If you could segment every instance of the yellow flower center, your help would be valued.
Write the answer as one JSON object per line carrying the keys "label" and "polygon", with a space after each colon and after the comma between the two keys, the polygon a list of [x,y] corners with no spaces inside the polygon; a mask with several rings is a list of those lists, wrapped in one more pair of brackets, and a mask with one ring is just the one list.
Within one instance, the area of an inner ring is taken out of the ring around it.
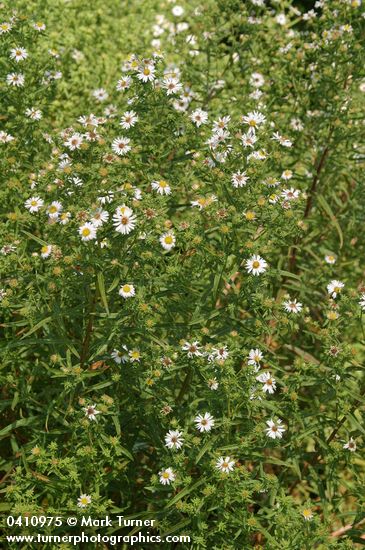
{"label": "yellow flower center", "polygon": [[245,214],[246,219],[250,221],[255,219],[255,213],[251,211],[250,211]]}
{"label": "yellow flower center", "polygon": [[256,260],[254,262],[253,260],[252,266],[255,270],[256,269],[260,266],[260,262]]}
{"label": "yellow flower center", "polygon": [[173,243],[173,238],[170,234],[169,236],[166,236],[165,239],[165,243],[169,245]]}
{"label": "yellow flower center", "polygon": [[84,228],[82,231],[82,235],[85,236],[85,237],[90,235],[91,231],[89,228]]}
{"label": "yellow flower center", "polygon": [[127,285],[127,284],[123,286],[122,289],[125,293],[129,293],[131,290],[131,289],[130,285]]}

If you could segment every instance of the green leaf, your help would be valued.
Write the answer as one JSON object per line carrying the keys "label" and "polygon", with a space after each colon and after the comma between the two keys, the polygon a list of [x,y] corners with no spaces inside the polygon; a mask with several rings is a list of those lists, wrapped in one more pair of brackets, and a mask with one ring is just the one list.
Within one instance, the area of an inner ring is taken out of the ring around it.
{"label": "green leaf", "polygon": [[189,487],[187,487],[181,491],[170,500],[166,506],[165,509],[171,508],[173,506],[180,500],[189,494],[195,489],[206,481],[204,477]]}
{"label": "green leaf", "polygon": [[40,238],[24,230],[21,230],[22,232],[23,233],[29,237],[29,238],[33,240],[39,244],[43,246],[48,246],[48,243]]}
{"label": "green leaf", "polygon": [[291,278],[295,279],[299,281],[301,281],[300,277],[299,276],[295,274],[284,270],[278,269],[278,273],[282,276],[286,278]]}
{"label": "green leaf", "polygon": [[195,464],[199,464],[198,463],[205,453],[213,446],[215,442],[218,438],[218,436],[208,439],[208,440],[205,444],[200,450],[196,458],[195,463]]}
{"label": "green leaf", "polygon": [[31,424],[35,421],[36,421],[38,417],[34,416],[26,418],[24,418],[16,421],[10,424],[4,428],[0,431],[0,437],[6,436],[6,435],[14,429],[18,428],[19,427],[27,426]]}
{"label": "green leaf", "polygon": [[102,303],[107,313],[109,314],[109,310],[107,300],[105,288],[104,277],[102,272],[99,272],[97,276],[97,284]]}
{"label": "green leaf", "polygon": [[52,317],[50,316],[46,318],[41,320],[26,333],[22,336],[21,340],[22,340],[35,332],[39,329],[47,325],[47,323],[51,321],[52,319]]}
{"label": "green leaf", "polygon": [[340,243],[340,248],[342,248],[343,244],[343,236],[341,228],[336,217],[333,212],[331,208],[324,197],[322,195],[318,195],[317,200],[320,205],[327,214],[331,220],[337,231],[339,237]]}

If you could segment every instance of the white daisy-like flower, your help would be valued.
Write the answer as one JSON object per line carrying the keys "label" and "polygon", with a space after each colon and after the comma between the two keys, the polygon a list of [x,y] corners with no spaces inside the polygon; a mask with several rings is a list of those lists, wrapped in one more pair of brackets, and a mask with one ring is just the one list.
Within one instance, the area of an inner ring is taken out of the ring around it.
{"label": "white daisy-like flower", "polygon": [[15,138],[11,135],[4,131],[0,131],[0,143],[8,143],[14,140]]}
{"label": "white daisy-like flower", "polygon": [[306,508],[302,510],[302,514],[305,521],[309,521],[313,519],[313,513],[311,509],[310,508]]}
{"label": "white daisy-like flower", "polygon": [[299,198],[300,194],[300,190],[292,188],[288,189],[283,189],[281,193],[281,195],[285,201],[297,200]]}
{"label": "white daisy-like flower", "polygon": [[16,60],[14,61],[19,62],[27,58],[28,56],[28,54],[25,48],[20,47],[16,47],[16,48],[11,49],[10,54],[10,58]]}
{"label": "white daisy-like flower", "polygon": [[16,87],[20,87],[24,86],[25,80],[25,76],[21,73],[9,73],[6,78],[6,81],[8,85]]}
{"label": "white daisy-like flower", "polygon": [[131,297],[135,296],[135,289],[134,285],[129,283],[126,283],[122,285],[119,290],[119,295],[126,299]]}
{"label": "white daisy-like flower", "polygon": [[125,205],[121,205],[123,206],[118,207],[115,212],[113,216],[113,223],[116,231],[125,235],[129,234],[135,227],[137,219],[135,215],[133,214],[133,210]]}
{"label": "white daisy-like flower", "polygon": [[133,349],[128,352],[128,354],[129,358],[132,363],[135,362],[140,362],[141,356],[141,352],[137,349]]}
{"label": "white daisy-like flower", "polygon": [[356,443],[352,437],[351,437],[349,441],[343,445],[343,448],[346,449],[351,452],[355,452],[357,447],[356,444]]}
{"label": "white daisy-like flower", "polygon": [[27,208],[31,214],[39,211],[42,206],[44,205],[44,200],[37,196],[28,199],[25,203],[25,208]]}
{"label": "white daisy-like flower", "polygon": [[216,468],[222,472],[227,474],[234,470],[235,461],[231,459],[232,458],[228,456],[224,457],[222,456],[217,460],[216,464]]}
{"label": "white daisy-like flower", "polygon": [[214,195],[210,195],[212,196],[204,197],[200,197],[196,199],[198,200],[191,201],[191,206],[194,207],[198,207],[200,211],[201,210],[205,208],[210,206],[212,203],[217,201],[218,200],[216,196]]}
{"label": "white daisy-like flower", "polygon": [[275,393],[276,387],[276,380],[271,376],[270,372],[265,371],[267,372],[263,372],[255,378],[255,379],[263,384],[262,390],[266,393],[267,392],[271,394]]}
{"label": "white daisy-like flower", "polygon": [[18,248],[14,245],[10,244],[6,245],[5,245],[0,249],[0,253],[3,255],[7,255],[15,251]]}
{"label": "white daisy-like flower", "polygon": [[179,17],[183,15],[184,13],[184,9],[183,7],[179,5],[175,5],[172,9],[171,11],[172,13],[175,17]]}
{"label": "white daisy-like flower", "polygon": [[163,84],[162,85],[165,90],[167,95],[175,94],[176,93],[181,92],[182,88],[182,85],[177,78],[169,77],[168,77],[163,80]]}
{"label": "white daisy-like flower", "polygon": [[275,194],[271,194],[269,198],[269,203],[272,204],[276,204],[279,200],[279,195],[278,195],[274,193]]}
{"label": "white daisy-like flower", "polygon": [[112,145],[112,150],[119,156],[123,156],[125,155],[131,150],[130,139],[126,137],[118,137],[113,140]]}
{"label": "white daisy-like flower", "polygon": [[286,430],[282,424],[282,423],[281,419],[279,419],[275,422],[271,419],[265,422],[268,426],[269,427],[265,429],[266,431],[267,436],[273,439],[281,439],[283,436],[283,434]]}
{"label": "white daisy-like flower", "polygon": [[291,118],[290,124],[291,128],[296,131],[301,131],[305,128],[300,120],[301,119],[294,118],[292,120]]}
{"label": "white daisy-like flower", "polygon": [[182,432],[175,430],[169,430],[165,437],[165,446],[169,448],[170,449],[179,449],[182,447],[183,443],[184,440],[182,436]]}
{"label": "white daisy-like flower", "polygon": [[80,148],[83,142],[83,138],[82,134],[78,133],[76,133],[72,135],[64,142],[64,145],[72,151]]}
{"label": "white daisy-like flower", "polygon": [[191,113],[190,118],[191,119],[193,123],[195,123],[197,127],[200,127],[201,125],[206,123],[208,119],[208,113],[202,109],[198,108]]}
{"label": "white daisy-like flower", "polygon": [[208,361],[225,361],[228,357],[229,353],[226,345],[221,347],[212,349],[212,353],[208,356]]}
{"label": "white daisy-like flower", "polygon": [[100,227],[109,220],[109,212],[100,208],[95,209],[97,210],[92,211],[90,221],[95,227]]}
{"label": "white daisy-like flower", "polygon": [[83,408],[86,417],[91,421],[96,421],[96,416],[99,414],[101,414],[101,412],[97,410],[96,405],[97,404],[92,404],[94,405],[89,405]]}
{"label": "white daisy-like flower", "polygon": [[233,187],[238,188],[242,187],[246,185],[249,179],[249,178],[244,171],[238,171],[232,175],[231,179]]}
{"label": "white daisy-like flower", "polygon": [[302,309],[303,305],[295,299],[293,300],[288,300],[283,303],[283,306],[286,311],[290,313],[295,313],[293,314],[299,313]]}
{"label": "white daisy-like flower", "polygon": [[263,354],[260,349],[256,348],[257,349],[252,349],[249,351],[248,360],[248,365],[254,366],[255,367],[259,367],[261,362],[263,358]]}
{"label": "white daisy-like flower", "polygon": [[41,257],[44,259],[48,258],[51,255],[52,251],[52,245],[43,245],[41,249]]}
{"label": "white daisy-like flower", "polygon": [[80,122],[85,128],[92,127],[94,128],[98,126],[99,124],[99,119],[92,113],[86,116],[81,116],[78,118],[78,122]]}
{"label": "white daisy-like flower", "polygon": [[[257,393],[257,388],[256,386],[252,386],[250,389],[250,395],[249,399],[251,400],[255,400],[262,401],[262,397]],[[255,370],[257,370],[256,368]]]}
{"label": "white daisy-like flower", "polygon": [[365,310],[365,293],[362,293],[360,297],[359,304],[362,309]]}
{"label": "white daisy-like flower", "polygon": [[143,82],[145,83],[154,81],[156,77],[155,74],[155,67],[152,65],[146,65],[138,70],[137,73],[137,78]]}
{"label": "white daisy-like flower", "polygon": [[12,29],[12,25],[10,23],[6,22],[2,22],[1,24],[0,22],[0,35],[8,33]]}
{"label": "white daisy-like flower", "polygon": [[171,188],[167,181],[163,180],[154,180],[156,181],[152,181],[151,185],[153,189],[157,191],[157,193],[161,194],[162,195],[167,195],[171,194]]}
{"label": "white daisy-like flower", "polygon": [[39,32],[41,32],[45,30],[46,29],[46,25],[41,21],[40,21],[33,23],[33,28]]}
{"label": "white daisy-like flower", "polygon": [[40,110],[33,107],[31,108],[27,108],[25,111],[25,115],[31,119],[34,120],[38,121],[39,120],[42,118],[42,113]]}
{"label": "white daisy-like flower", "polygon": [[200,345],[198,341],[195,341],[191,343],[185,342],[182,347],[182,350],[188,352],[187,354],[189,358],[196,356],[196,357],[203,356],[203,354],[200,350]]}
{"label": "white daisy-like flower", "polygon": [[128,89],[131,85],[132,81],[131,77],[127,76],[125,76],[118,80],[116,87],[117,91],[123,91]]}
{"label": "white daisy-like flower", "polygon": [[173,248],[175,247],[176,239],[175,235],[171,232],[167,232],[160,236],[159,240],[161,245],[165,250],[169,251]]}
{"label": "white daisy-like flower", "polygon": [[219,383],[215,377],[213,378],[208,380],[207,383],[208,387],[213,391],[216,391],[218,389],[219,385]]}
{"label": "white daisy-like flower", "polygon": [[335,264],[336,262],[336,257],[333,255],[330,254],[325,256],[325,262],[331,265]]}
{"label": "white daisy-like flower", "polygon": [[276,22],[280,25],[285,25],[287,21],[287,19],[285,13],[278,13],[275,18]]}
{"label": "white daisy-like flower", "polygon": [[219,130],[223,130],[227,128],[229,123],[231,119],[231,116],[229,115],[226,116],[218,118],[218,120],[213,122],[213,132],[217,132]]}
{"label": "white daisy-like flower", "polygon": [[57,219],[63,208],[62,204],[58,201],[54,201],[48,206],[47,211],[47,213],[50,218]]}
{"label": "white daisy-like flower", "polygon": [[108,92],[104,89],[103,88],[99,88],[99,89],[94,90],[92,94],[94,98],[101,102],[105,101],[109,96]]}
{"label": "white daisy-like flower", "polygon": [[82,241],[89,241],[95,239],[96,239],[97,229],[92,223],[88,222],[86,222],[86,223],[79,227],[79,234],[81,237]]}
{"label": "white daisy-like flower", "polygon": [[262,87],[264,85],[265,81],[265,80],[262,74],[257,72],[253,72],[255,73],[252,73],[249,81],[251,86],[258,88]]}
{"label": "white daisy-like flower", "polygon": [[254,131],[254,130],[262,125],[266,122],[266,117],[261,113],[257,111],[253,111],[242,117],[242,122],[247,125],[251,127],[249,128]]}
{"label": "white daisy-like flower", "polygon": [[128,129],[134,126],[138,122],[139,118],[137,114],[132,110],[133,111],[127,111],[122,115],[121,119],[120,124],[124,129]]}
{"label": "white daisy-like flower", "polygon": [[81,508],[85,508],[89,505],[91,504],[92,500],[90,495],[85,494],[81,494],[78,498],[77,506]]}
{"label": "white daisy-like flower", "polygon": [[215,421],[213,417],[210,413],[206,412],[204,415],[198,414],[200,415],[197,415],[194,421],[196,424],[197,429],[201,432],[208,432],[211,430],[215,423]]}
{"label": "white daisy-like flower", "polygon": [[57,219],[60,224],[65,225],[70,221],[71,217],[71,213],[69,212],[62,212]]}
{"label": "white daisy-like flower", "polygon": [[161,471],[160,471],[158,475],[160,476],[160,482],[164,485],[169,485],[173,482],[174,482],[176,478],[175,474],[171,468],[167,468]]}
{"label": "white daisy-like flower", "polygon": [[261,161],[266,160],[268,155],[267,154],[266,150],[262,149],[261,150],[255,151],[254,151],[249,155],[247,157],[247,161],[249,161],[252,159],[258,160]]}
{"label": "white daisy-like flower", "polygon": [[126,363],[129,361],[128,351],[127,347],[124,345],[122,346],[124,351],[121,351],[116,349],[115,348],[111,354],[111,356],[113,359],[117,364]]}
{"label": "white daisy-like flower", "polygon": [[281,175],[281,178],[286,181],[290,180],[293,176],[293,172],[290,170],[284,170]]}
{"label": "white daisy-like flower", "polygon": [[245,265],[248,272],[251,273],[256,276],[261,274],[265,272],[267,267],[267,263],[263,258],[258,255],[254,255],[246,261]]}
{"label": "white daisy-like flower", "polygon": [[258,138],[257,138],[256,134],[252,133],[253,132],[250,132],[243,134],[241,137],[242,144],[244,148],[249,148],[247,147],[253,148]]}
{"label": "white daisy-like flower", "polygon": [[275,132],[272,136],[272,140],[277,141],[284,147],[288,147],[288,148],[292,147],[293,144],[291,140],[290,140],[286,137],[281,135],[279,132]]}
{"label": "white daisy-like flower", "polygon": [[114,198],[114,193],[110,191],[105,195],[103,196],[99,196],[97,199],[100,204],[103,205],[112,203]]}
{"label": "white daisy-like flower", "polygon": [[332,298],[336,298],[338,294],[343,290],[341,289],[345,286],[343,282],[336,280],[332,280],[327,286],[327,290],[330,295]]}
{"label": "white daisy-like flower", "polygon": [[180,112],[186,112],[189,106],[189,101],[187,98],[181,97],[180,98],[174,101],[173,102],[173,106],[176,110]]}

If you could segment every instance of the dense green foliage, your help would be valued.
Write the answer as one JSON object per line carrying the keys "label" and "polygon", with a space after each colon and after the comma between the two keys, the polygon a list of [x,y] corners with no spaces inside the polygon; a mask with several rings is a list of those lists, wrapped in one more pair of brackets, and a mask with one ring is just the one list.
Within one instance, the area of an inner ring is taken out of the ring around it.
{"label": "dense green foliage", "polygon": [[[226,0],[180,2],[93,0],[16,2],[0,5],[1,117],[0,121],[1,197],[1,400],[2,512],[6,515],[123,515],[157,520],[156,534],[189,534],[191,542],[176,545],[181,548],[227,550],[252,548],[323,549],[360,547],[364,514],[364,331],[362,313],[365,309],[364,234],[364,8],[359,1],[322,0],[310,7],[288,1]],[[106,534],[129,534],[113,527]]]}

